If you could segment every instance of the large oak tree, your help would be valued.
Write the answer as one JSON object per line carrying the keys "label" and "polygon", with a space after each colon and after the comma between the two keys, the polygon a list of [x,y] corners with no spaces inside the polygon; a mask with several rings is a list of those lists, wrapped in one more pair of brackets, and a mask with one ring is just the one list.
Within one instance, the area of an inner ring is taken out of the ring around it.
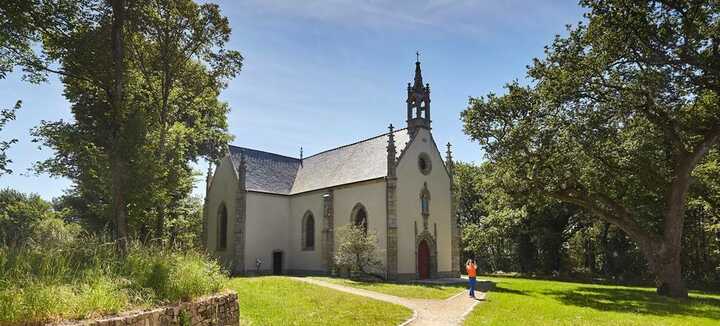
{"label": "large oak tree", "polygon": [[584,0],[580,3],[587,8],[586,21],[568,29],[568,35],[556,38],[546,49],[546,58],[535,60],[527,72],[533,80],[530,86],[524,87],[515,82],[507,85],[507,94],[470,99],[469,107],[462,114],[466,133],[481,143],[489,159],[510,176],[504,183],[518,193],[546,196],[582,207],[600,219],[616,225],[636,241],[657,281],[658,294],[686,298],[687,290],[682,277],[680,257],[687,194],[693,179],[693,172],[720,140],[720,3],[713,1]]}

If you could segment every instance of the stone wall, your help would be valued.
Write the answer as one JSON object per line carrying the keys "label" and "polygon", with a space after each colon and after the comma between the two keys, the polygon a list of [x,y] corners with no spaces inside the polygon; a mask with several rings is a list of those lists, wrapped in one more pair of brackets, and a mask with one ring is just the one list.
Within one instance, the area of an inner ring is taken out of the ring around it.
{"label": "stone wall", "polygon": [[163,326],[167,325],[178,326],[214,325],[221,326],[235,326],[239,325],[239,310],[237,298],[237,294],[233,293],[227,293],[207,297],[203,297],[193,302],[186,302],[171,306],[167,306],[144,311],[135,311],[124,313],[119,316],[107,317],[98,319],[67,322],[60,324],[64,326],[73,325],[112,326]]}

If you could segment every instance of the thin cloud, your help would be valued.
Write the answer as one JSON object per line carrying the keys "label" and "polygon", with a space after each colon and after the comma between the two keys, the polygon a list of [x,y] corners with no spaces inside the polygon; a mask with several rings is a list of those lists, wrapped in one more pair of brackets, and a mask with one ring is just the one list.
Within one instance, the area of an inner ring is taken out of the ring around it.
{"label": "thin cloud", "polygon": [[304,1],[284,0],[250,0],[243,2],[243,7],[256,13],[276,14],[312,20],[344,26],[383,29],[389,28],[408,31],[420,31],[430,33],[461,33],[473,36],[481,36],[502,29],[541,25],[549,21],[554,21],[559,17],[567,17],[567,0],[558,1],[484,0],[397,0],[393,1],[377,0],[308,0]]}

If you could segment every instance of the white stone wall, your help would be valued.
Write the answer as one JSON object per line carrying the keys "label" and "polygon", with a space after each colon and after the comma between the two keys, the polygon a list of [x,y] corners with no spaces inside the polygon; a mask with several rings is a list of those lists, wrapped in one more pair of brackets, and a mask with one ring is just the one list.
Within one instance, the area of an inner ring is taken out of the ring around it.
{"label": "white stone wall", "polygon": [[386,235],[387,211],[386,212],[385,181],[382,179],[372,181],[358,183],[342,187],[336,188],[334,192],[335,200],[334,205],[335,243],[335,249],[339,242],[337,230],[351,222],[351,217],[352,211],[356,204],[360,203],[365,206],[368,216],[368,230],[373,232],[377,235],[379,252],[378,255],[384,265],[386,258],[386,245],[387,239]]}
{"label": "white stone wall", "polygon": [[[323,206],[323,197],[324,191],[315,191],[301,194],[290,197],[290,208],[291,212],[288,227],[288,241],[290,269],[296,272],[315,272],[324,271],[322,259],[322,252]],[[312,212],[314,218],[315,226],[314,239],[315,237],[314,250],[303,250],[302,235],[304,228],[302,224],[304,215],[308,211]]]}
{"label": "white stone wall", "polygon": [[[420,204],[420,193],[426,181],[430,194],[428,230],[434,237],[434,223],[437,223],[437,254],[438,272],[451,272],[451,254],[450,179],[444,167],[443,160],[429,131],[420,128],[417,136],[406,150],[398,164],[397,175],[398,175],[397,192],[398,205],[397,209],[398,219],[398,274],[410,274],[416,272],[417,247],[415,249],[415,235],[414,222],[416,222],[418,234],[423,231],[423,223]],[[427,153],[431,160],[432,169],[429,175],[425,175],[418,169],[418,158],[421,152]]]}
{"label": "white stone wall", "polygon": [[272,272],[272,255],[273,251],[283,251],[283,270],[292,269],[288,247],[288,225],[290,218],[290,198],[286,196],[252,192],[248,192],[246,202],[247,210],[246,218],[245,269],[249,272],[255,271],[257,258],[262,259],[261,272]]}
{"label": "white stone wall", "polygon": [[[229,157],[225,157],[218,166],[214,174],[210,189],[208,193],[207,213],[207,247],[208,251],[218,258],[222,264],[229,268],[233,258],[235,219],[236,193],[238,185],[237,175],[233,167]],[[217,220],[219,208],[222,202],[226,205],[228,215],[227,242],[226,250],[221,251],[217,251],[218,227]]]}

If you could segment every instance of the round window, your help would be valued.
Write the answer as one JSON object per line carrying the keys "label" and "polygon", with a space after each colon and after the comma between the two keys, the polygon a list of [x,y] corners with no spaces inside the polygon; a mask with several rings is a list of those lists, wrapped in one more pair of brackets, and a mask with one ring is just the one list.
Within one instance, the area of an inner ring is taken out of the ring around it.
{"label": "round window", "polygon": [[432,168],[431,163],[431,161],[429,157],[426,153],[421,153],[419,156],[418,161],[418,165],[421,172],[426,175],[429,174]]}

